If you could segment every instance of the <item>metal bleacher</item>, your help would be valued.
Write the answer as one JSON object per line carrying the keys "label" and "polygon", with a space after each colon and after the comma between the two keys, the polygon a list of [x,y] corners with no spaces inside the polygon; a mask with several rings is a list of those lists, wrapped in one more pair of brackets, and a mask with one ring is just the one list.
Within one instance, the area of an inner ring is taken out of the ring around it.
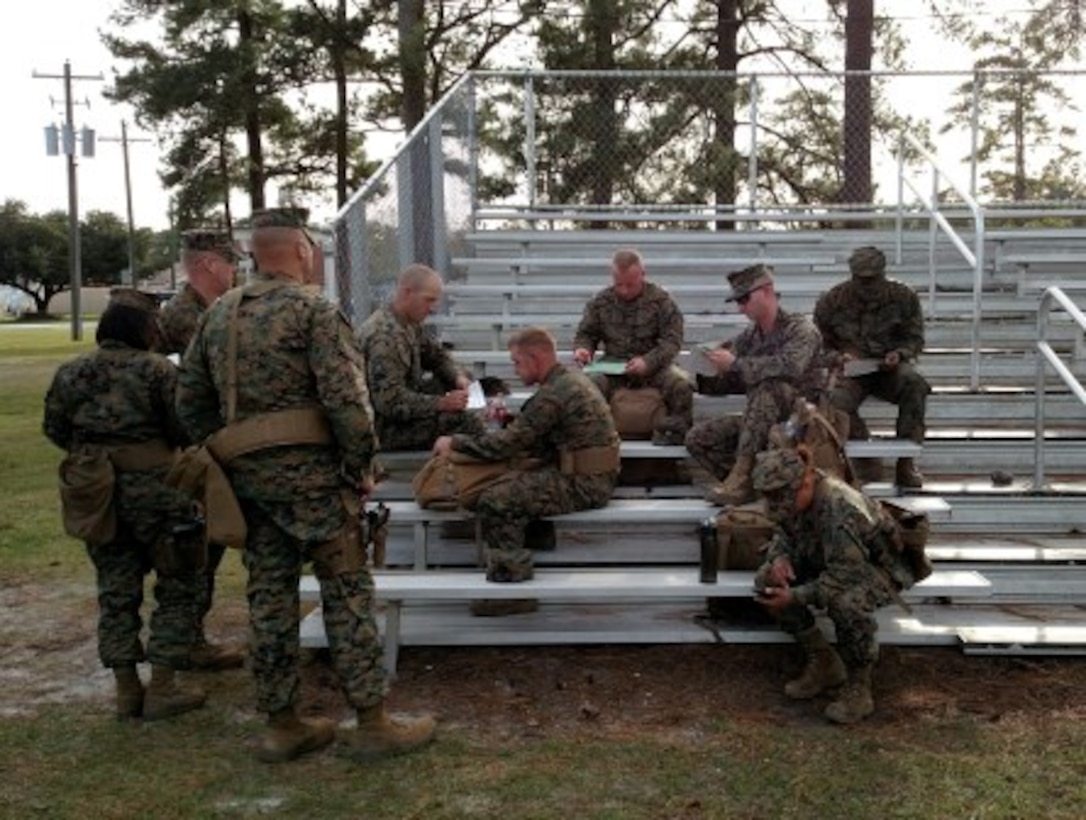
{"label": "metal bleacher", "polygon": [[[847,276],[847,255],[860,244],[896,249],[890,274],[916,288],[925,306],[928,347],[919,364],[935,388],[929,401],[927,438],[918,461],[926,477],[923,489],[909,493],[912,501],[936,506],[930,550],[939,573],[975,572],[986,584],[983,596],[962,587],[945,594],[914,595],[909,610],[891,606],[880,613],[880,638],[885,643],[959,646],[970,653],[1075,654],[1086,652],[1086,459],[1086,413],[1081,396],[1053,366],[1039,366],[1039,304],[1054,283],[1073,297],[1086,285],[1086,274],[1073,260],[1086,256],[1086,233],[1078,229],[989,233],[982,287],[978,350],[973,347],[974,270],[940,245],[933,256],[927,230],[895,234],[887,230],[684,231],[535,230],[481,230],[466,235],[466,251],[450,260],[445,309],[431,321],[464,367],[513,380],[505,345],[512,331],[532,323],[550,328],[567,357],[582,306],[590,294],[607,284],[609,256],[621,246],[640,249],[651,279],[670,289],[685,312],[687,345],[734,336],[746,321],[724,302],[724,272],[760,259],[772,262],[785,309],[809,313],[821,291]],[[410,479],[426,454],[399,454],[384,463],[392,472],[374,496],[392,506],[386,568],[376,571],[378,596],[386,601],[385,633],[394,657],[399,646],[588,643],[758,643],[784,639],[770,624],[708,620],[702,596],[714,596],[714,585],[698,586],[697,522],[710,512],[684,452],[650,453],[645,446],[626,448],[623,463],[669,457],[682,481],[623,483],[606,513],[556,519],[557,548],[537,554],[537,563],[548,580],[539,612],[496,619],[471,619],[464,600],[482,594],[479,543],[465,514],[420,512],[411,502]],[[1083,374],[1083,330],[1074,317],[1053,309],[1044,330],[1046,343],[1080,382]],[[876,437],[892,438],[896,408],[871,400],[862,409]],[[696,397],[696,416],[739,411],[742,397]],[[318,606],[303,623],[303,643],[319,647],[324,641]],[[1043,481],[1037,482],[1037,418],[1043,396]],[[899,495],[899,488],[877,483],[865,487],[872,494]],[[722,578],[719,594],[736,594],[737,578]],[[303,583],[303,598],[316,597],[312,580]],[[975,387],[966,376],[974,362],[979,370]],[[527,390],[515,385],[514,404]]]}

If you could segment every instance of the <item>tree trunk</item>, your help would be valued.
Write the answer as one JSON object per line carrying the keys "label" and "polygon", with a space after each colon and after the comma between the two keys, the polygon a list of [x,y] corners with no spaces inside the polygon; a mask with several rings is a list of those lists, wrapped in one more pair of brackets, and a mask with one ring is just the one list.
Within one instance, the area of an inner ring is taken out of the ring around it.
{"label": "tree trunk", "polygon": [[[717,0],[715,68],[722,73],[719,96],[713,96],[714,144],[711,151],[714,199],[717,208],[736,205],[737,173],[740,157],[735,147],[737,83],[739,22],[737,0]],[[732,220],[721,220],[716,223],[717,230],[734,230],[737,224]]]}
{"label": "tree trunk", "polygon": [[[399,31],[401,76],[403,89],[402,100],[402,118],[405,131],[411,133],[424,119],[426,110],[426,65],[424,0],[399,0]],[[400,214],[401,221],[410,219],[414,245],[414,258],[400,263],[416,262],[430,265],[434,264],[434,230],[444,229],[433,224],[430,147],[426,138],[419,138],[412,143],[405,156],[410,165],[410,189],[411,214]]]}
{"label": "tree trunk", "polygon": [[254,52],[257,46],[252,17],[244,7],[238,10],[239,42],[239,51],[244,62],[242,76],[244,87],[250,92],[246,95],[244,119],[248,153],[247,168],[251,210],[255,211],[266,207],[265,190],[266,177],[263,158],[260,111],[260,100],[258,92]]}
{"label": "tree trunk", "polygon": [[341,207],[346,203],[348,196],[348,98],[345,56],[347,46],[343,33],[346,29],[347,15],[346,0],[338,0],[336,14],[337,27],[331,38],[332,51],[331,56],[336,92],[336,113],[335,136],[336,164],[336,197],[337,207]]}

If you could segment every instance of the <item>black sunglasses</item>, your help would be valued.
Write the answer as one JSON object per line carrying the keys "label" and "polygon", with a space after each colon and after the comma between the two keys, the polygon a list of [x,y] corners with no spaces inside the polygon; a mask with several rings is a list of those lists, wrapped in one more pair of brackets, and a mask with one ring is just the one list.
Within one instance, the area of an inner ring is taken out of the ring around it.
{"label": "black sunglasses", "polygon": [[746,304],[752,297],[754,293],[765,288],[768,285],[761,285],[755,288],[754,288],[747,293],[734,299],[737,305],[742,306]]}

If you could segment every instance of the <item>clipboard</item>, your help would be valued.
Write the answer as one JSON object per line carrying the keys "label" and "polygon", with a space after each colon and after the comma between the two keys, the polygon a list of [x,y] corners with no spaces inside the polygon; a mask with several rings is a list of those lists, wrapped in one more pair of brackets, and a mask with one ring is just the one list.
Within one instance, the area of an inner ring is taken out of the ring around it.
{"label": "clipboard", "polygon": [[719,375],[719,371],[709,357],[711,352],[720,348],[721,344],[707,343],[700,343],[691,348],[688,363],[691,371],[698,375],[709,376],[715,376]]}
{"label": "clipboard", "polygon": [[591,362],[584,366],[583,372],[588,373],[599,373],[607,375],[624,375],[626,371],[626,360],[602,358]]}
{"label": "clipboard", "polygon": [[850,377],[868,375],[879,371],[882,367],[883,361],[877,358],[861,358],[859,359],[852,359],[846,362],[843,367],[843,375]]}

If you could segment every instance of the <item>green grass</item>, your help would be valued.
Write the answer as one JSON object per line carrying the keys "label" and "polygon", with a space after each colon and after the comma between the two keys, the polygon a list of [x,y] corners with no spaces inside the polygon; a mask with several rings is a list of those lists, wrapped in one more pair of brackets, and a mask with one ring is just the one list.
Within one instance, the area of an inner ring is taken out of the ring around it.
{"label": "green grass", "polygon": [[830,727],[776,728],[747,724],[714,726],[683,743],[654,736],[497,740],[464,729],[448,731],[431,748],[410,757],[360,766],[328,753],[274,768],[254,762],[246,746],[257,725],[242,720],[220,696],[213,707],[162,725],[129,726],[112,723],[102,713],[69,707],[57,708],[32,721],[17,719],[0,722],[0,741],[8,761],[0,810],[58,818],[268,816],[329,818],[650,818],[671,817],[726,818],[1079,818],[1086,793],[1080,777],[1086,761],[1081,727],[1057,722],[1041,727],[980,726],[953,718],[936,730],[920,725],[889,742],[862,728],[846,732]]}
{"label": "green grass", "polygon": [[56,368],[65,361],[93,347],[92,339],[75,342],[70,341],[70,329],[61,325],[45,328],[10,325],[0,329],[0,494],[5,512],[0,519],[0,563],[7,578],[14,579],[31,574],[40,579],[64,576],[87,562],[82,545],[64,534],[60,521],[56,472],[62,453],[46,439],[41,430],[44,396]]}
{"label": "green grass", "polygon": [[[360,766],[326,753],[274,768],[255,762],[248,747],[260,729],[246,672],[205,677],[211,697],[206,709],[162,724],[122,725],[112,720],[108,699],[97,697],[0,711],[0,818],[227,818],[264,816],[288,818],[592,818],[622,820],[645,818],[1078,818],[1086,804],[1086,724],[1054,713],[1028,720],[1010,714],[997,720],[957,712],[841,729],[813,720],[720,718],[703,725],[593,730],[591,723],[568,729],[511,724],[503,733],[445,720],[433,747],[409,757]],[[24,582],[70,584],[87,595],[69,606],[93,611],[92,574],[81,546],[61,533],[54,471],[61,454],[40,434],[42,396],[57,364],[91,345],[66,341],[67,327],[47,330],[0,328],[0,569],[0,594]],[[7,703],[16,703],[19,674],[48,648],[21,645],[9,602],[0,633]],[[239,606],[242,582],[236,554],[230,555],[220,583],[221,596]],[[674,690],[660,695],[683,698],[683,680],[674,680]],[[84,641],[94,627],[84,619],[85,635],[65,638]]]}

